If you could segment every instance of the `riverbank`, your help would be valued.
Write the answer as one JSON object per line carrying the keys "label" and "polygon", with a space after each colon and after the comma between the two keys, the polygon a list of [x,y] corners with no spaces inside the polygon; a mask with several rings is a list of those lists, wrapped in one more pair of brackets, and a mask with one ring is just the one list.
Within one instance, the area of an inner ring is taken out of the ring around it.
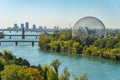
{"label": "riverbank", "polygon": [[56,31],[52,34],[45,33],[40,36],[39,41],[39,46],[41,50],[46,50],[51,51],[62,52],[72,54],[79,54],[85,56],[91,56],[105,58],[105,59],[118,60],[119,62],[120,58],[120,36],[118,33],[115,38],[109,39],[111,38],[98,38],[90,37],[88,36],[81,39],[80,39],[77,37],[72,37],[71,30],[64,30],[62,31]]}

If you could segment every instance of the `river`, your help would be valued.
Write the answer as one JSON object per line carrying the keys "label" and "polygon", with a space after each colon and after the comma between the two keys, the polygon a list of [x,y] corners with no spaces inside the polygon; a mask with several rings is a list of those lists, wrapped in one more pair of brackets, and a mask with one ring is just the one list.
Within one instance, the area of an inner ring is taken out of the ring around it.
{"label": "river", "polygon": [[[59,74],[61,74],[61,73],[65,67],[68,67],[68,71],[69,70],[71,74],[72,72],[71,76],[75,75],[79,76],[83,73],[86,72],[88,79],[89,80],[120,80],[120,62],[114,62],[112,61],[99,58],[86,57],[82,57],[78,55],[67,55],[63,53],[52,52],[44,51],[40,50],[38,46],[38,43],[35,43],[34,47],[32,47],[31,43],[18,43],[17,47],[15,44],[16,43],[10,42],[12,43],[1,43],[0,50],[1,51],[5,49],[12,51],[17,57],[21,57],[26,59],[31,63],[29,64],[36,65],[40,64],[42,65],[51,63],[54,59],[59,59],[61,62],[61,64],[59,68]],[[36,39],[33,37],[28,37],[31,38]],[[72,80],[72,77],[69,79]],[[16,38],[18,37],[14,37],[12,38]],[[9,37],[4,37],[7,38]],[[20,38],[19,36],[18,38]]]}

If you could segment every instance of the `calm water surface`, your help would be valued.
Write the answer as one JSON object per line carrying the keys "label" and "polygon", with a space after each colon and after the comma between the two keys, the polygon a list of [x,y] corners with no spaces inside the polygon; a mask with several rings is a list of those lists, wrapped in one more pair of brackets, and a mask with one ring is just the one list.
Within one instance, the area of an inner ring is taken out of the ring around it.
{"label": "calm water surface", "polygon": [[[32,47],[31,43],[18,43],[18,46],[15,46],[15,43],[2,43],[2,45],[0,47],[0,51],[4,50],[5,49],[12,51],[17,57],[21,57],[26,59],[33,65],[37,65],[39,64],[44,65],[45,63],[48,64],[52,62],[52,60],[57,59],[59,59],[61,62],[61,64],[59,68],[59,74],[61,74],[61,73],[64,68],[64,67],[68,67],[68,70],[72,73],[71,76],[75,75],[79,76],[83,73],[86,72],[89,80],[120,80],[120,62],[113,62],[108,60],[92,58],[88,57],[84,57],[72,55],[67,55],[60,53],[44,51],[39,50],[38,43],[37,44],[36,42],[34,47]],[[72,76],[70,79],[72,80]]]}

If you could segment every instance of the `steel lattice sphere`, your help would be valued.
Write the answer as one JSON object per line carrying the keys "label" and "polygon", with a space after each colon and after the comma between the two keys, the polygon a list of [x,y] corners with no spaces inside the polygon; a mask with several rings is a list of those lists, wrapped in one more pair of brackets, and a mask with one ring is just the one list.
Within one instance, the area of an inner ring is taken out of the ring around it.
{"label": "steel lattice sphere", "polygon": [[73,27],[72,32],[72,37],[77,37],[81,38],[85,36],[96,37],[96,38],[99,37],[105,37],[106,35],[106,30],[104,25],[103,22],[98,19],[94,17],[85,17],[77,21]]}

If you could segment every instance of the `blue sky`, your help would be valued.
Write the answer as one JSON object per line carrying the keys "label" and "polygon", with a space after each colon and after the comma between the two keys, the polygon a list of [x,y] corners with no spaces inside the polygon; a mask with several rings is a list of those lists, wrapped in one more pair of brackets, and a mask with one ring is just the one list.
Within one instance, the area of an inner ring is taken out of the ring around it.
{"label": "blue sky", "polygon": [[83,17],[88,16],[93,16],[98,18],[103,21],[107,28],[119,28],[120,26],[120,0],[0,0],[0,27],[2,28],[6,27],[13,26],[14,23],[19,23],[17,24],[23,23],[27,21],[30,22],[31,26],[32,24],[36,24],[38,26],[46,26],[50,27],[58,25],[59,26],[63,28],[65,27],[69,27],[69,24],[71,24],[70,26],[72,27],[75,23],[78,20]]}

